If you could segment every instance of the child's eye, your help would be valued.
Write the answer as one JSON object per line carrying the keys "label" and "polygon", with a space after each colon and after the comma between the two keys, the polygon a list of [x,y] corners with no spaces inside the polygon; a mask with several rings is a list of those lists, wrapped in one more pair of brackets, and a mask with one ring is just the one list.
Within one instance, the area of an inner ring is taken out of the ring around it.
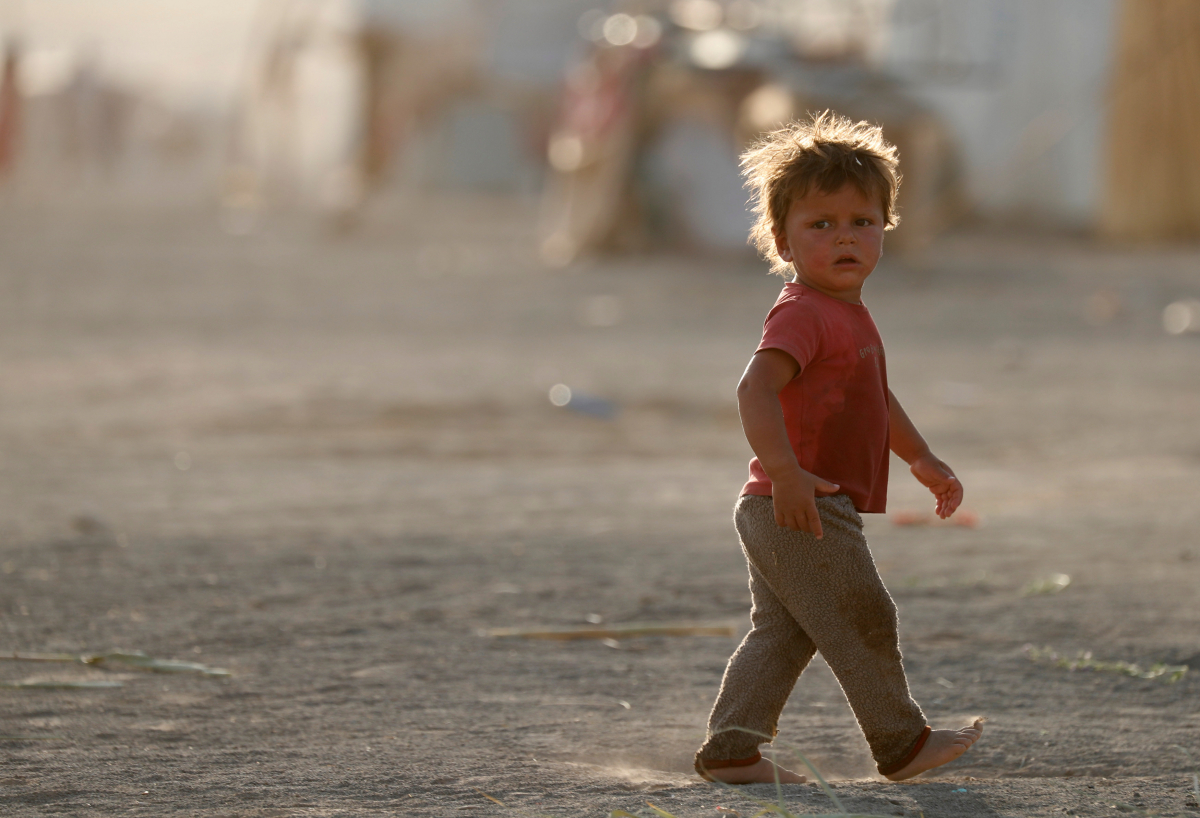
{"label": "child's eye", "polygon": [[862,218],[857,220],[856,224],[859,226],[869,226],[874,222],[870,219],[866,218]]}
{"label": "child's eye", "polygon": [[822,220],[815,222],[812,226],[817,229],[823,229],[827,228],[831,223],[826,220]]}

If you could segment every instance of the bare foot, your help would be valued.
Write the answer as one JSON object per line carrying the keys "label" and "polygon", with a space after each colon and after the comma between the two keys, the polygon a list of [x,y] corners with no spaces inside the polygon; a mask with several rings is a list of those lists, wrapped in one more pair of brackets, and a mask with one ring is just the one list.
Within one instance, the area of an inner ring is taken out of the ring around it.
{"label": "bare foot", "polygon": [[898,781],[907,779],[956,759],[965,753],[982,735],[982,719],[976,719],[972,725],[958,730],[933,730],[921,750],[913,761],[896,773],[886,776],[889,780]]}
{"label": "bare foot", "polygon": [[775,783],[777,774],[781,784],[799,784],[806,783],[807,779],[801,775],[774,764],[766,758],[762,758],[754,764],[741,767],[730,767],[708,770],[708,775],[715,780],[734,785],[757,783]]}

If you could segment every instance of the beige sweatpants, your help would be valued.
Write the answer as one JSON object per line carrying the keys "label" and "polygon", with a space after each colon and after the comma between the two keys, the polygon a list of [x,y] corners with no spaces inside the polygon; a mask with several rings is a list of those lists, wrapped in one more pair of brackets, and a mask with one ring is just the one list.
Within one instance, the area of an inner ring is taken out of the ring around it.
{"label": "beige sweatpants", "polygon": [[749,566],[752,628],[729,660],[709,721],[707,739],[696,754],[698,771],[706,761],[727,761],[754,756],[759,744],[776,734],[778,718],[796,681],[815,653],[819,650],[842,687],[880,769],[888,769],[906,757],[920,739],[926,723],[924,715],[910,695],[899,650],[896,606],[881,581],[864,537],[862,519],[846,495],[816,499],[824,531],[823,540],[777,526],[771,496],[740,496],[733,516]]}

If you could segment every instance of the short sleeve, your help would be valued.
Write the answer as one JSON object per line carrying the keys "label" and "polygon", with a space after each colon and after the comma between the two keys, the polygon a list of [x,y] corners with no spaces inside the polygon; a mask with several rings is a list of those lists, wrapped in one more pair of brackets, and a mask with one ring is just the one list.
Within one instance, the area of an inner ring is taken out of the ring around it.
{"label": "short sleeve", "polygon": [[819,312],[809,300],[798,298],[788,298],[776,304],[766,318],[762,339],[756,351],[767,349],[780,349],[793,357],[802,369],[818,357],[821,318]]}

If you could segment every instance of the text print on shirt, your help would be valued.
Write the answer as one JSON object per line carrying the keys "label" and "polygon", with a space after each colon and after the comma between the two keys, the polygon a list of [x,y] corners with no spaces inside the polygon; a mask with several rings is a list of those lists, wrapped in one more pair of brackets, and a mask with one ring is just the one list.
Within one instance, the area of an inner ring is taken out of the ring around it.
{"label": "text print on shirt", "polygon": [[874,362],[877,369],[880,367],[880,360],[884,353],[883,346],[872,344],[859,350],[860,358],[866,358],[868,354],[874,355]]}

